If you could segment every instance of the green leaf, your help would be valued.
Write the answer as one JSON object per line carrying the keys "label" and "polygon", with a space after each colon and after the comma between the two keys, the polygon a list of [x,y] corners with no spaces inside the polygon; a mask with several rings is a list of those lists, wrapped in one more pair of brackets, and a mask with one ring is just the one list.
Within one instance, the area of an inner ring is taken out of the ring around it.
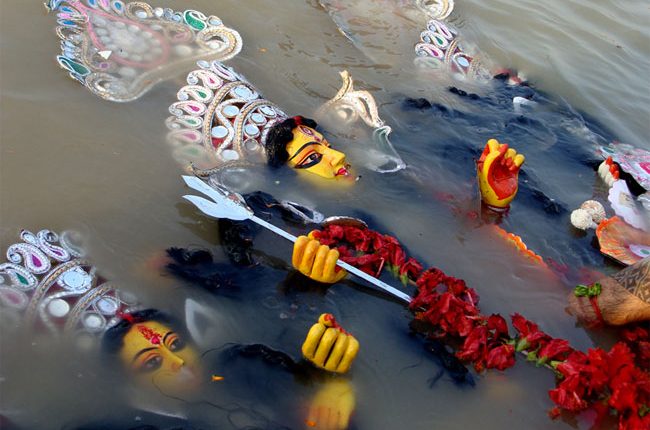
{"label": "green leaf", "polygon": [[520,352],[525,350],[530,346],[526,339],[520,339],[517,344],[516,348],[515,348],[517,352]]}

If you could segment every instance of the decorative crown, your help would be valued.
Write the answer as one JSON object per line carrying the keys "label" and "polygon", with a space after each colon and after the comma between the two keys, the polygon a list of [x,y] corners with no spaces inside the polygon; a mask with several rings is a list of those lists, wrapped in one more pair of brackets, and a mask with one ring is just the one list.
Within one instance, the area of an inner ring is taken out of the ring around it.
{"label": "decorative crown", "polygon": [[105,282],[97,275],[96,270],[84,256],[84,252],[78,245],[78,233],[67,231],[60,235],[48,230],[42,230],[35,234],[24,229],[19,236],[23,242],[11,245],[6,252],[8,261],[0,265],[0,308],[6,325],[7,319],[14,324],[19,324],[22,318],[28,327],[44,328],[53,334],[71,334],[79,337],[101,334],[112,325],[118,322],[122,313],[127,313],[135,309],[136,301],[132,295],[120,291],[110,284]]}
{"label": "decorative crown", "polygon": [[418,58],[416,63],[423,63],[427,66],[437,68],[445,68],[449,70],[457,77],[474,79],[484,81],[491,79],[491,74],[487,67],[475,56],[471,56],[466,53],[455,29],[438,20],[433,19],[428,22],[426,30],[421,33],[420,38],[420,42],[415,45],[415,52]]}
{"label": "decorative crown", "polygon": [[199,11],[187,10],[181,13],[168,8],[154,8],[143,2],[126,2],[115,0],[47,0],[46,9],[57,12],[57,34],[61,40],[62,55],[57,56],[58,64],[69,72],[70,77],[78,81],[99,97],[116,102],[127,102],[138,98],[156,84],[171,77],[199,59],[227,60],[239,53],[242,47],[242,41],[238,32],[225,26],[218,17],[205,15]]}
{"label": "decorative crown", "polygon": [[356,122],[360,119],[368,126],[374,128],[378,128],[386,125],[379,115],[377,105],[373,96],[368,91],[362,90],[355,90],[353,78],[347,70],[339,72],[343,82],[341,87],[335,96],[320,107],[317,113],[318,117],[329,112],[335,113],[340,120],[347,124]]}
{"label": "decorative crown", "polygon": [[336,119],[337,124],[354,124],[360,120],[368,126],[374,129],[373,138],[375,145],[366,155],[372,154],[372,157],[367,157],[365,166],[379,173],[393,173],[406,168],[405,164],[391,143],[389,136],[392,130],[380,117],[376,102],[372,94],[364,90],[355,90],[353,78],[348,71],[344,70],[339,73],[343,81],[341,87],[335,96],[320,107],[316,114],[319,119],[331,115]]}
{"label": "decorative crown", "polygon": [[231,68],[217,62],[200,61],[196,64],[201,68],[188,73],[187,84],[177,92],[178,101],[172,104],[169,109],[171,115],[166,122],[169,129],[168,140],[174,149],[174,157],[181,163],[192,162],[197,168],[196,173],[200,175],[199,169],[213,169],[230,163],[256,161],[264,162],[266,158],[264,147],[267,135],[272,126],[286,119],[287,115],[274,104],[263,98],[255,87]]}

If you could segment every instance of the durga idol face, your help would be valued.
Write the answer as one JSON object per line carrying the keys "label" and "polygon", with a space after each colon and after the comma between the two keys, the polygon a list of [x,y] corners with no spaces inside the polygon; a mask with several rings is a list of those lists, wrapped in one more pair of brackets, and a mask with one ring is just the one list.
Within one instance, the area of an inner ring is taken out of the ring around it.
{"label": "durga idol face", "polygon": [[167,393],[184,393],[196,389],[200,384],[200,375],[199,362],[197,350],[171,328],[157,321],[146,321],[132,325],[123,339],[123,346],[120,352],[120,358],[123,364],[134,375],[138,382],[145,383],[151,383],[160,390]]}
{"label": "durga idol face", "polygon": [[350,176],[349,166],[346,162],[346,157],[344,153],[335,150],[331,148],[329,142],[325,139],[321,133],[310,127],[303,125],[298,125],[293,130],[293,139],[285,146],[289,157],[287,163],[292,168],[304,170],[325,178],[330,179]]}

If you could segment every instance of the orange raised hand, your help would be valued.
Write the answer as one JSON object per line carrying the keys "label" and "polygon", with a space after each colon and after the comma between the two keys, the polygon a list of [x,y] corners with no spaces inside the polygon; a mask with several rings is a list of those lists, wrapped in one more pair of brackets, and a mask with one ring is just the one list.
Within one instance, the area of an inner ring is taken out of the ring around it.
{"label": "orange raised hand", "polygon": [[477,164],[477,175],[482,199],[487,205],[497,208],[507,208],[514,198],[518,189],[518,177],[519,171],[525,160],[525,158],[522,154],[518,154],[513,148],[509,148],[508,144],[501,144],[495,139],[490,139],[487,143],[483,152]]}

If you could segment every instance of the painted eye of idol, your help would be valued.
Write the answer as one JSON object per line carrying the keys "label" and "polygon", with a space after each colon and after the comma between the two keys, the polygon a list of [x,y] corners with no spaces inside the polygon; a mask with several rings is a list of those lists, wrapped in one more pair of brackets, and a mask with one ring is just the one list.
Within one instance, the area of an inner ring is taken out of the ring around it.
{"label": "painted eye of idol", "polygon": [[[158,348],[147,348],[146,350],[142,350],[142,359],[138,360],[139,356],[134,357],[134,363],[137,371],[141,373],[150,373],[160,369],[163,363],[163,358],[160,354]],[[183,350],[185,346],[185,341],[179,337],[175,332],[167,332],[162,338],[162,345],[170,351],[173,352],[179,352]]]}
{"label": "painted eye of idol", "polygon": [[312,149],[306,152],[305,156],[301,160],[296,162],[295,168],[302,169],[308,168],[313,166],[319,163],[322,159],[322,154],[319,153]]}
{"label": "painted eye of idol", "polygon": [[333,178],[339,176],[347,176],[348,172],[344,154],[331,148],[327,140],[319,133],[315,129],[300,125],[293,130],[294,139],[288,144],[286,148],[289,155],[288,164],[293,168],[305,170],[326,178]]}
{"label": "painted eye of idol", "polygon": [[150,357],[145,359],[145,360],[142,364],[138,366],[137,370],[141,373],[149,373],[159,369],[161,367],[163,360],[161,356],[155,353]]}
{"label": "painted eye of idol", "polygon": [[170,351],[175,352],[181,351],[185,346],[185,341],[179,337],[176,333],[170,332],[167,337],[168,339],[164,340],[165,345]]}

